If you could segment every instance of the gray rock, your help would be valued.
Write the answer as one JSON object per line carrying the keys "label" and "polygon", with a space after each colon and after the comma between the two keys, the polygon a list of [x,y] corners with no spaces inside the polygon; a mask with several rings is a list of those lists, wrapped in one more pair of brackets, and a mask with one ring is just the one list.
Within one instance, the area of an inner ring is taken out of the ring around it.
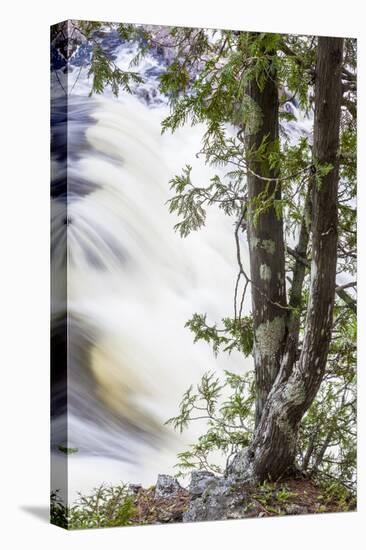
{"label": "gray rock", "polygon": [[155,497],[168,497],[175,496],[180,489],[182,489],[180,485],[177,480],[173,477],[169,475],[163,474],[159,474],[158,477],[155,489]]}
{"label": "gray rock", "polygon": [[142,485],[140,484],[129,484],[129,489],[132,493],[136,494],[142,489]]}
{"label": "gray rock", "polygon": [[188,510],[183,515],[183,522],[206,521],[230,519],[244,518],[248,502],[248,495],[242,484],[238,484],[228,479],[214,477],[207,485],[202,494],[202,496],[194,498],[190,502]]}
{"label": "gray rock", "polygon": [[298,515],[305,514],[308,512],[307,511],[306,507],[296,504],[290,504],[286,506],[285,510],[286,514],[291,515]]}
{"label": "gray rock", "polygon": [[205,471],[193,471],[191,475],[189,490],[192,499],[196,498],[202,495],[205,490],[209,484],[218,479],[213,473]]}

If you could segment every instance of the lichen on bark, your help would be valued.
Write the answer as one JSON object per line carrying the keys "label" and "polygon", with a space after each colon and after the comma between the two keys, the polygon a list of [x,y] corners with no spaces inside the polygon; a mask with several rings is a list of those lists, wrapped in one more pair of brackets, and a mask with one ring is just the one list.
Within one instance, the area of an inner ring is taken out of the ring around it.
{"label": "lichen on bark", "polygon": [[285,332],[285,321],[284,317],[278,316],[272,320],[261,323],[257,328],[255,334],[255,350],[261,360],[262,359],[275,356],[279,349],[283,340]]}
{"label": "lichen on bark", "polygon": [[260,278],[265,281],[270,281],[271,279],[271,267],[266,264],[262,264],[260,267]]}
{"label": "lichen on bark", "polygon": [[255,248],[259,249],[263,249],[266,253],[272,255],[275,253],[276,249],[276,244],[274,240],[268,239],[261,239],[254,236],[253,236],[250,241],[251,247],[254,251]]}

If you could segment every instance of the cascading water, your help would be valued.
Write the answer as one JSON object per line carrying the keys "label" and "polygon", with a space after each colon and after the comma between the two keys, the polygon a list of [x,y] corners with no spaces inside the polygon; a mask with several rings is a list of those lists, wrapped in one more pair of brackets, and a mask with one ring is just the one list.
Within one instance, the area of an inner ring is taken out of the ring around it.
{"label": "cascading water", "polygon": [[[214,322],[232,314],[233,293],[237,269],[232,220],[213,208],[208,214],[207,227],[183,240],[173,230],[175,219],[168,213],[169,181],[187,163],[192,164],[195,182],[204,186],[215,173],[196,157],[203,131],[201,126],[183,128],[174,134],[161,134],[161,121],[169,112],[166,99],[158,93],[157,76],[166,62],[158,56],[148,56],[137,69],[146,77],[136,96],[123,93],[116,99],[106,91],[103,96],[89,97],[90,85],[85,67],[88,51],[75,56],[67,81],[67,90],[62,85],[62,68],[56,67],[52,74],[53,119],[52,192],[52,263],[54,275],[52,305],[53,343],[58,369],[54,377],[58,383],[67,360],[63,350],[68,342],[67,425],[65,421],[66,406],[56,389],[53,399],[52,437],[54,460],[63,460],[60,447],[75,448],[78,452],[68,456],[68,481],[71,498],[103,482],[137,482],[146,485],[153,483],[158,473],[172,473],[177,453],[191,442],[200,426],[194,426],[182,437],[163,423],[177,412],[180,398],[189,385],[197,383],[204,372],[230,370],[242,373],[251,363],[237,353],[215,357],[206,344],[193,344],[191,335],[184,325],[194,312],[205,313]],[[126,69],[135,52],[133,46],[115,41],[112,33],[105,40],[119,67]],[[294,141],[310,129],[311,121],[301,116],[293,102],[287,107],[296,110],[298,122],[285,124]],[[64,318],[66,283],[68,318]],[[68,92],[67,117],[64,110],[65,92]],[[67,181],[61,157],[67,161]],[[243,242],[244,260],[248,265],[246,247]],[[67,144],[63,140],[67,118]]]}

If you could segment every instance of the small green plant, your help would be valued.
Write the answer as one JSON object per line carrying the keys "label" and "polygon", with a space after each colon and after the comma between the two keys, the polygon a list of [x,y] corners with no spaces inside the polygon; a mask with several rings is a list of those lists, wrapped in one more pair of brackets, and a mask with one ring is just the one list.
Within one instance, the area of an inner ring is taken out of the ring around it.
{"label": "small green plant", "polygon": [[275,484],[266,481],[259,486],[257,491],[252,496],[255,501],[262,507],[265,513],[269,514],[280,515],[280,510],[273,505],[275,504],[274,500]]}
{"label": "small green plant", "polygon": [[323,513],[327,512],[327,507],[325,505],[321,505],[317,508],[316,513]]}
{"label": "small green plant", "polygon": [[57,491],[51,494],[51,523],[67,529],[80,529],[110,527],[124,526],[130,524],[135,511],[134,497],[130,493],[127,485],[123,484],[115,486],[108,486],[103,484],[95,489],[91,494],[86,496],[79,494],[79,500],[73,505],[69,506],[65,506]]}
{"label": "small green plant", "polygon": [[253,495],[254,500],[258,502],[268,514],[283,515],[283,510],[282,506],[287,503],[292,498],[297,496],[297,493],[291,491],[284,485],[280,485],[267,481],[266,481],[259,485],[256,491]]}
{"label": "small green plant", "polygon": [[280,503],[286,503],[291,498],[297,496],[297,493],[289,491],[286,487],[283,487],[276,491],[275,496],[276,500]]}
{"label": "small green plant", "polygon": [[59,451],[65,454],[73,454],[77,453],[79,449],[77,448],[68,447],[60,445],[59,444],[58,449]]}
{"label": "small green plant", "polygon": [[336,503],[342,510],[347,511],[356,508],[356,499],[355,495],[350,492],[350,490],[337,480],[327,480],[321,482],[320,485],[323,489],[324,501],[325,504]]}
{"label": "small green plant", "polygon": [[50,522],[53,524],[66,529],[68,528],[68,519],[67,508],[63,503],[62,499],[59,493],[59,490],[55,490],[57,491],[52,492],[50,498]]}
{"label": "small green plant", "polygon": [[176,465],[180,476],[193,469],[206,470],[215,473],[223,473],[224,468],[212,462],[212,454],[217,458],[217,453],[223,455],[226,460],[226,466],[238,450],[248,445],[254,428],[254,378],[252,370],[242,376],[225,370],[223,380],[210,373],[205,374],[196,388],[190,387],[185,393],[181,401],[179,415],[168,420],[166,424],[171,424],[173,428],[182,432],[193,421],[205,421],[203,425],[205,431],[189,449],[178,454],[179,461]]}

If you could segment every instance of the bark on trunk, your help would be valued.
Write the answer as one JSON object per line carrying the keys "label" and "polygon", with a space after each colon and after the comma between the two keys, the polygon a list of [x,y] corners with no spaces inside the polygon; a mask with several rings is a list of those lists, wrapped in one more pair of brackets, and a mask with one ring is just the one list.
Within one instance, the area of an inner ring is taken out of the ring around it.
{"label": "bark on trunk", "polygon": [[[278,373],[280,367],[286,330],[286,312],[285,265],[282,215],[275,211],[274,203],[265,211],[256,216],[255,211],[258,203],[270,198],[277,202],[281,200],[281,183],[275,179],[279,177],[278,169],[270,168],[268,160],[268,153],[279,148],[278,110],[279,110],[278,89],[275,67],[270,64],[263,90],[260,88],[256,80],[250,82],[247,92],[259,109],[259,119],[256,129],[246,129],[246,146],[249,156],[247,162],[249,170],[247,181],[248,185],[249,212],[248,221],[248,238],[252,287],[252,307],[254,330],[254,357],[256,381],[256,424],[258,424],[269,392]],[[265,160],[252,158],[250,152],[256,151],[263,143],[266,139],[266,149]]]}
{"label": "bark on trunk", "polygon": [[306,259],[310,235],[310,227],[313,181],[310,180],[304,207],[304,213],[300,229],[299,240],[294,254],[296,259],[293,271],[292,283],[289,298],[289,308],[287,323],[287,336],[285,348],[282,360],[282,371],[284,376],[288,377],[291,372],[298,355],[298,350],[300,326],[300,318],[301,308],[303,304],[302,290],[307,266],[301,260],[304,256]]}
{"label": "bark on trunk", "polygon": [[337,38],[319,37],[316,72],[314,136],[314,155],[317,165],[331,164],[333,168],[320,182],[313,185],[312,210],[312,253],[310,293],[303,346],[299,360],[290,371],[287,361],[288,357],[284,355],[281,368],[263,409],[262,415],[249,448],[236,456],[229,471],[239,477],[261,480],[267,478],[277,479],[293,466],[295,454],[298,427],[302,417],[314,399],[324,376],[332,328],[337,254],[337,227],[338,153],[341,105],[341,74],[343,39]]}

